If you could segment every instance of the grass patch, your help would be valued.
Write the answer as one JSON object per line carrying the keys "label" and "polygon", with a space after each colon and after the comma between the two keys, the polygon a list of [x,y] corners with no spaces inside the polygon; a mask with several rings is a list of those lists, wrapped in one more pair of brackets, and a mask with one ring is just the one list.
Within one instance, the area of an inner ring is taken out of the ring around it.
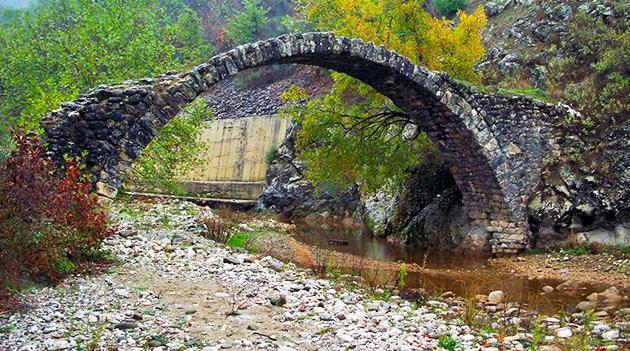
{"label": "grass patch", "polygon": [[589,254],[593,252],[594,250],[593,245],[589,243],[588,243],[583,244],[578,246],[572,247],[566,250],[565,253],[570,256],[580,256]]}
{"label": "grass patch", "polygon": [[228,243],[227,241],[228,246],[236,248],[241,248],[245,249],[250,239],[250,237],[248,233],[239,231],[230,236]]}
{"label": "grass patch", "polygon": [[497,92],[502,95],[506,95],[510,96],[517,95],[523,95],[531,97],[544,102],[550,102],[549,98],[543,90],[538,88],[521,88],[509,89],[499,88]]}
{"label": "grass patch", "polygon": [[17,328],[13,325],[2,325],[4,326],[0,326],[0,334],[6,334],[11,333]]}
{"label": "grass patch", "polygon": [[450,336],[444,336],[439,338],[439,346],[447,350],[451,351],[455,351],[455,349],[457,345],[457,341]]}

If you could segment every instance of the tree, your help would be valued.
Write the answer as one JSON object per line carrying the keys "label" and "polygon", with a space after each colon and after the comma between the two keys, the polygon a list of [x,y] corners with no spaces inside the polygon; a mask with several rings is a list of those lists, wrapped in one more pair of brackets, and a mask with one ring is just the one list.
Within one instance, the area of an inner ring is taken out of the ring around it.
{"label": "tree", "polygon": [[456,14],[457,12],[466,8],[468,1],[466,0],[434,0],[433,3],[439,14],[440,15],[449,18]]}
{"label": "tree", "polygon": [[[309,168],[306,175],[313,183],[335,188],[344,187],[355,182],[361,184],[363,191],[369,193],[379,190],[395,190],[403,184],[408,169],[421,161],[424,156],[435,154],[435,149],[425,134],[420,132],[408,115],[394,106],[392,102],[368,86],[343,74],[332,73],[334,83],[331,94],[288,109],[288,115],[302,124],[297,143],[301,158]],[[427,66],[432,69],[445,70],[456,78],[475,81],[479,78],[474,70],[474,64],[484,55],[480,32],[486,22],[485,12],[480,8],[469,15],[463,12],[458,12],[459,22],[456,26],[445,20],[435,19],[422,9],[422,1],[394,0],[303,0],[298,3],[304,17],[318,29],[332,31],[339,35],[358,37],[398,52],[410,58],[414,63]],[[307,98],[293,87],[284,97],[295,102]]]}
{"label": "tree", "polygon": [[130,172],[130,179],[150,191],[181,195],[186,194],[176,181],[178,176],[182,176],[192,168],[197,162],[197,157],[205,145],[197,140],[202,130],[204,123],[212,119],[212,114],[206,105],[207,103],[204,99],[200,98],[187,106],[182,113],[173,118],[149,144],[142,154],[134,164]]}
{"label": "tree", "polygon": [[[202,37],[195,13],[178,0],[161,2],[157,0],[46,0],[28,11],[24,11],[13,17],[8,24],[0,28],[0,101],[0,134],[20,123],[31,129],[39,129],[40,118],[49,111],[58,107],[61,102],[74,100],[80,93],[100,84],[160,74],[171,69],[177,69],[200,62],[208,57],[212,49]],[[167,12],[166,5],[175,10]]]}
{"label": "tree", "polygon": [[263,31],[268,21],[267,15],[270,9],[261,7],[259,0],[243,0],[243,10],[238,12],[231,18],[227,21],[226,33],[231,40],[237,45],[255,41],[263,37]]}

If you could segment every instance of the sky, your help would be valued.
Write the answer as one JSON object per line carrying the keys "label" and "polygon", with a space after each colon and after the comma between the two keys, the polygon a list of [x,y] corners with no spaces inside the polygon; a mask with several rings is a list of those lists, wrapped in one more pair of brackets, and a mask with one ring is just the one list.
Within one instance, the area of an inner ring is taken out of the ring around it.
{"label": "sky", "polygon": [[8,6],[16,8],[25,8],[29,6],[30,0],[0,0],[0,6]]}

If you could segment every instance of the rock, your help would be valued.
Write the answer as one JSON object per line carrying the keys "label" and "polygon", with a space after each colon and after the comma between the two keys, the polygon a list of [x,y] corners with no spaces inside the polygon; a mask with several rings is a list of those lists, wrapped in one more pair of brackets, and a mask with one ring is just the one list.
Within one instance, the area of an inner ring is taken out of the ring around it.
{"label": "rock", "polygon": [[599,295],[597,293],[593,293],[587,296],[587,300],[593,302],[597,302],[599,299]]}
{"label": "rock", "polygon": [[576,305],[576,308],[581,311],[586,311],[592,309],[594,306],[592,302],[588,301],[582,301]]}
{"label": "rock", "polygon": [[510,316],[509,317],[516,315],[519,311],[519,308],[513,307],[514,308],[510,308],[505,311],[506,316]]}
{"label": "rock", "polygon": [[138,327],[138,326],[136,323],[128,321],[120,323],[116,324],[115,324],[114,328],[117,329],[123,330],[134,329]]}
{"label": "rock", "polygon": [[555,289],[552,287],[547,285],[542,288],[543,292],[547,294],[553,292]]}
{"label": "rock", "polygon": [[276,294],[270,298],[270,302],[272,305],[280,307],[285,305],[287,301],[286,298],[286,296],[281,294]]}
{"label": "rock", "polygon": [[354,342],[355,339],[351,336],[347,334],[339,332],[338,334],[337,332],[337,338],[343,342],[344,343],[350,343]]}
{"label": "rock", "polygon": [[124,289],[115,289],[114,292],[115,295],[117,296],[126,298],[129,297],[130,294],[128,290]]}
{"label": "rock", "polygon": [[602,333],[602,338],[605,340],[613,340],[619,338],[620,334],[619,330],[617,329],[613,329],[606,332]]}
{"label": "rock", "polygon": [[477,302],[482,302],[482,303],[487,301],[488,300],[488,296],[486,295],[478,294],[480,295],[475,295],[475,300],[479,301]]}
{"label": "rock", "polygon": [[440,295],[441,298],[446,299],[455,297],[455,294],[453,292],[449,291],[446,292]]}
{"label": "rock", "polygon": [[334,320],[334,318],[332,314],[328,313],[324,313],[320,315],[320,319],[323,321],[330,321]]}
{"label": "rock", "polygon": [[556,331],[556,336],[560,338],[568,338],[572,336],[573,334],[570,328],[564,327],[562,328],[558,328]]}
{"label": "rock", "polygon": [[378,311],[380,308],[379,304],[375,302],[368,302],[366,305],[366,309],[369,311]]}
{"label": "rock", "polygon": [[228,349],[232,348],[232,342],[230,341],[226,341],[221,344],[221,349]]}
{"label": "rock", "polygon": [[489,2],[484,5],[484,9],[488,17],[493,17],[497,16],[500,12],[502,8],[497,3],[493,2]]}
{"label": "rock", "polygon": [[488,295],[488,302],[495,304],[499,304],[504,302],[505,295],[503,291],[499,290],[495,291],[494,291],[489,294]]}
{"label": "rock", "polygon": [[283,270],[284,264],[280,261],[272,257],[268,256],[267,256],[261,260],[261,263],[265,266],[272,269],[277,272],[279,272]]}
{"label": "rock", "polygon": [[44,347],[49,351],[54,351],[70,349],[76,347],[76,342],[73,340],[69,341],[65,339],[48,339],[44,341]]}
{"label": "rock", "polygon": [[223,262],[226,263],[236,265],[242,264],[241,263],[238,259],[228,256],[223,258]]}
{"label": "rock", "polygon": [[605,318],[609,316],[609,313],[605,311],[598,311],[594,313],[593,316],[597,318]]}

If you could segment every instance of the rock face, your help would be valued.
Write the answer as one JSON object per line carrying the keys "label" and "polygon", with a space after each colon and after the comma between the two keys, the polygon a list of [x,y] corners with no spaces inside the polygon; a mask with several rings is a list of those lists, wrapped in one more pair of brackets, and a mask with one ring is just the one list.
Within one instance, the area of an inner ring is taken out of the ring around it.
{"label": "rock face", "polygon": [[463,210],[461,194],[447,166],[435,158],[430,158],[414,169],[410,171],[409,179],[403,190],[398,197],[397,205],[385,230],[386,235],[398,235],[406,242],[436,248],[454,248],[464,242],[463,224],[457,221],[463,217]]}
{"label": "rock face", "polygon": [[[553,157],[545,161],[539,186],[529,199],[528,210],[532,246],[544,247],[556,245],[563,241],[592,241],[629,245],[630,240],[625,234],[630,226],[630,159],[629,152],[630,123],[626,117],[619,123],[611,123],[608,127],[603,123],[602,131],[593,134],[584,126],[576,128],[562,120],[550,135],[560,147],[554,152]],[[488,85],[497,85],[503,81],[509,82],[518,81],[533,88],[545,90],[549,85],[549,77],[561,75],[572,76],[574,72],[564,72],[558,63],[567,60],[580,60],[579,43],[584,40],[571,30],[574,20],[580,16],[591,19],[601,19],[603,26],[611,26],[628,15],[617,11],[621,8],[612,0],[594,0],[583,2],[572,2],[557,0],[534,2],[527,0],[492,1],[484,6],[490,19],[484,39],[488,48],[486,57],[479,67]],[[591,79],[587,71],[574,73],[586,80]],[[595,29],[585,28],[585,33]]]}
{"label": "rock face", "polygon": [[[209,89],[205,97],[213,111],[213,115],[218,119],[229,118],[244,118],[252,116],[269,115],[277,114],[284,105],[279,96],[292,85],[296,85],[304,89],[312,96],[320,95],[328,90],[331,83],[330,76],[322,74],[320,68],[304,66],[282,66],[290,69],[276,73],[262,72],[270,76],[262,81],[255,76],[238,79],[240,76],[229,78],[216,84]],[[257,73],[265,68],[259,68],[253,72]]]}
{"label": "rock face", "polygon": [[260,197],[256,206],[256,210],[270,210],[291,217],[304,216],[314,213],[321,213],[325,212],[340,217],[351,217],[360,206],[360,192],[356,186],[346,191],[340,192],[324,190],[317,194],[313,185],[303,178],[304,165],[296,159],[297,152],[295,148],[295,130],[300,127],[292,122],[287,132],[287,137],[284,142],[279,148],[275,157],[267,172],[267,179],[268,187]]}

